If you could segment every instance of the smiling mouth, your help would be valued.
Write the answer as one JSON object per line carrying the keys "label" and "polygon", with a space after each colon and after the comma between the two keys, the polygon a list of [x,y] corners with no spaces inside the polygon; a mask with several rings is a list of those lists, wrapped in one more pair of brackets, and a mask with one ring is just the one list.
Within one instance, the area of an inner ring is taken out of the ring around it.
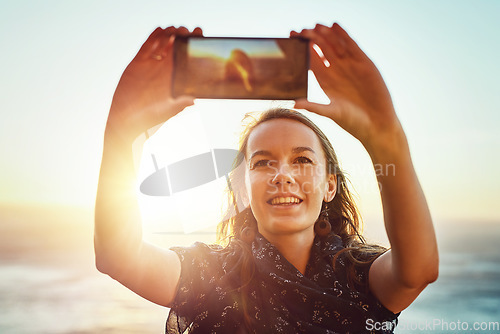
{"label": "smiling mouth", "polygon": [[303,200],[300,199],[295,197],[275,197],[275,198],[268,200],[267,203],[271,205],[291,205],[300,204]]}

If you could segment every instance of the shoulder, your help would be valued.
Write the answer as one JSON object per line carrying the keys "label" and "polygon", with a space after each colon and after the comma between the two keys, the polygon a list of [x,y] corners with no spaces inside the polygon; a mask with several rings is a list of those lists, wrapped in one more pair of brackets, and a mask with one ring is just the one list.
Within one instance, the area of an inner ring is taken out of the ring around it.
{"label": "shoulder", "polygon": [[207,313],[214,314],[214,308],[220,309],[220,306],[227,305],[220,301],[225,298],[227,290],[231,290],[238,281],[231,275],[238,272],[233,265],[236,261],[232,260],[238,257],[238,252],[234,245],[223,247],[216,245],[209,245],[198,242],[188,247],[175,247],[171,248],[179,257],[181,264],[181,273],[176,296],[171,308],[175,310],[175,315],[194,321],[196,317]]}
{"label": "shoulder", "polygon": [[180,260],[183,272],[187,275],[187,272],[196,268],[199,270],[205,268],[212,272],[220,270],[224,272],[237,263],[238,263],[242,253],[242,249],[234,243],[231,243],[225,247],[215,244],[208,244],[197,242],[192,245],[187,247],[172,247],[171,250],[176,253]]}
{"label": "shoulder", "polygon": [[209,245],[201,242],[197,242],[192,245],[185,247],[175,247],[169,248],[177,254],[182,262],[186,259],[190,258],[201,257],[216,257],[218,252],[223,248],[218,245]]}

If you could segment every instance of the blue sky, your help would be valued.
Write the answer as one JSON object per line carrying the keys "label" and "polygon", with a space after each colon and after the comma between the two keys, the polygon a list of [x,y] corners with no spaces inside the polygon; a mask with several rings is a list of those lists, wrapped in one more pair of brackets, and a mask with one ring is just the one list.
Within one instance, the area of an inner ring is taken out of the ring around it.
{"label": "blue sky", "polygon": [[[57,203],[93,206],[102,146],[102,136],[112,95],[121,74],[144,40],[156,26],[184,25],[191,29],[199,25],[207,36],[287,37],[290,30],[311,27],[316,23],[330,24],[337,21],[347,30],[378,66],[390,89],[399,116],[407,133],[418,173],[435,218],[443,221],[456,220],[499,221],[498,208],[500,184],[499,134],[497,128],[500,123],[499,65],[500,53],[499,21],[500,1],[332,1],[256,1],[252,2],[218,1],[78,1],[3,1],[0,5],[0,88],[0,156],[0,202],[49,204]],[[367,217],[380,217],[381,213],[368,158],[361,146],[329,121],[316,119],[329,135],[359,194],[362,209]],[[237,133],[239,116],[245,111],[266,108],[270,103],[237,103],[233,101],[201,101],[185,114],[198,120],[199,128],[211,143],[219,143]],[[176,149],[186,154],[195,154],[198,147],[187,138],[179,139],[186,145],[171,149],[160,133],[153,149],[161,161],[163,152]],[[313,83],[310,93],[312,98],[320,101],[324,98]],[[181,120],[178,127],[189,127],[191,123]],[[217,138],[213,134],[226,131],[228,136]],[[221,120],[229,120],[233,128]]]}

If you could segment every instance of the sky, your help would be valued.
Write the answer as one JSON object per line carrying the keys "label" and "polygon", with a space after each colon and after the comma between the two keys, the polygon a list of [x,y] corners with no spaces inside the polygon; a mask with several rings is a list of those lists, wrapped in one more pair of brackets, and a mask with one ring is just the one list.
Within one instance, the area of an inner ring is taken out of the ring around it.
{"label": "sky", "polygon": [[[313,27],[316,23],[329,24],[339,22],[377,65],[390,89],[396,110],[408,137],[414,163],[434,218],[439,221],[499,222],[500,216],[498,209],[500,185],[499,133],[496,129],[500,123],[499,65],[500,53],[499,20],[500,2],[496,1],[259,1],[247,2],[225,1],[49,1],[1,1],[0,6],[0,203],[32,205],[62,204],[92,207],[95,199],[105,123],[112,96],[121,74],[149,34],[156,26],[183,25],[191,29],[199,25],[207,36],[262,37],[287,37],[290,31]],[[265,109],[271,106],[292,106],[291,102],[200,101],[166,124],[146,145],[140,169],[140,178],[152,173],[151,153],[155,155],[160,166],[216,148],[234,148],[242,116],[245,112]],[[365,221],[380,221],[382,216],[375,180],[368,156],[359,143],[328,120],[312,115],[312,117],[329,136],[356,191]],[[139,198],[146,216],[156,216],[159,211],[182,202],[193,207],[193,197],[202,203],[224,182],[218,180],[204,190],[197,189],[176,198]],[[324,96],[311,76],[309,95],[312,100],[324,102]]]}

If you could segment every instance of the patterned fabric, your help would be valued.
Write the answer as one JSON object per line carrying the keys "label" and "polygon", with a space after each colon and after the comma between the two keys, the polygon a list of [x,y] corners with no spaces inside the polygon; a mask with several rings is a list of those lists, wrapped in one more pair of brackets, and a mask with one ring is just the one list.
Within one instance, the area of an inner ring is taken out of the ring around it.
{"label": "patterned fabric", "polygon": [[[380,326],[376,328],[394,328],[398,316],[383,307],[367,288],[368,265],[356,270],[357,278],[362,284],[352,283],[347,274],[349,261],[345,252],[338,256],[334,267],[332,266],[334,255],[343,249],[341,238],[335,235],[315,239],[305,274],[301,273],[282,256],[278,250],[261,235],[259,233],[252,245],[253,258],[256,264],[256,271],[250,283],[243,286],[238,268],[241,259],[239,246],[231,245],[227,249],[215,248],[199,243],[187,248],[171,248],[178,254],[182,265],[181,276],[178,291],[167,321],[166,333],[348,333],[392,333],[392,330],[368,331],[367,324],[392,322],[392,326]],[[243,309],[246,307],[250,329],[246,328]]]}

